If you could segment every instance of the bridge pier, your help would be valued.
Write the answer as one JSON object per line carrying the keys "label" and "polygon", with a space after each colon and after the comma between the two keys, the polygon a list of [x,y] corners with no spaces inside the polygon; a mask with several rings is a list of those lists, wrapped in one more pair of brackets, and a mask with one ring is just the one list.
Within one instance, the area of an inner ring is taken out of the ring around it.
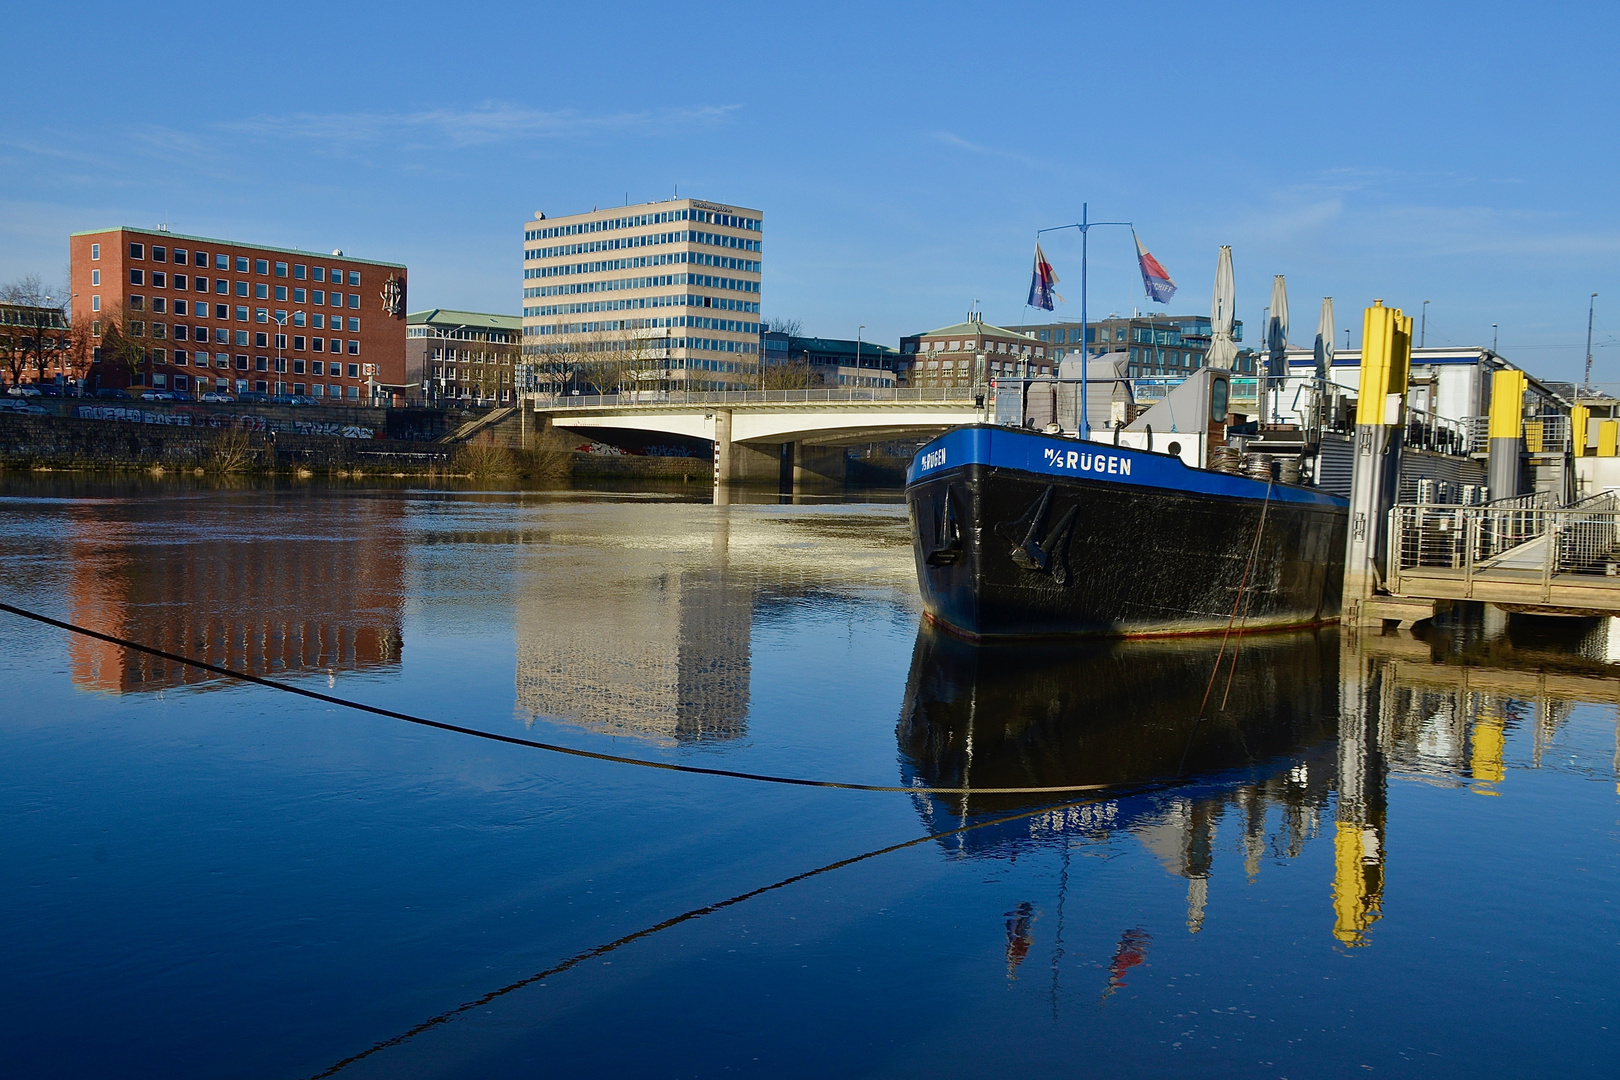
{"label": "bridge pier", "polygon": [[781,444],[767,443],[760,444],[735,442],[732,437],[733,414],[731,409],[716,409],[714,416],[714,482],[718,485],[741,483],[767,483],[775,486],[781,482],[783,468],[783,449]]}
{"label": "bridge pier", "polygon": [[847,453],[844,447],[836,446],[808,445],[801,441],[791,444],[792,462],[792,482],[795,487],[829,483],[843,485],[847,479]]}

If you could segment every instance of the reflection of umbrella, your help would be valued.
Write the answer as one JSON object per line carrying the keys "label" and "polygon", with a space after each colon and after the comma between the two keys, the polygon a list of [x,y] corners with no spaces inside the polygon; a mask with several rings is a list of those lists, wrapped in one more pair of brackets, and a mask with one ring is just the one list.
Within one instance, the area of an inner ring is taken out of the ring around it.
{"label": "reflection of umbrella", "polygon": [[1208,356],[1208,366],[1223,369],[1232,369],[1237,356],[1237,350],[1232,338],[1235,288],[1230,246],[1224,244],[1220,249],[1212,303],[1212,341]]}
{"label": "reflection of umbrella", "polygon": [[1335,324],[1332,297],[1323,297],[1322,308],[1314,349],[1316,378],[1326,381],[1330,378],[1330,368],[1333,360]]}
{"label": "reflection of umbrella", "polygon": [[1267,332],[1267,347],[1270,359],[1269,374],[1274,377],[1286,376],[1286,354],[1289,316],[1284,275],[1275,275],[1270,305]]}

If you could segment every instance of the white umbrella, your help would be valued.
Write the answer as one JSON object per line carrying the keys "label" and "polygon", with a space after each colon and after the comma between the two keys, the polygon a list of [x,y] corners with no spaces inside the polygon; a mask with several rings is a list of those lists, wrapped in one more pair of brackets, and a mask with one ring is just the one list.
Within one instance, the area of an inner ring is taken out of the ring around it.
{"label": "white umbrella", "polygon": [[1332,297],[1323,297],[1321,315],[1314,347],[1316,378],[1325,381],[1329,380],[1334,354],[1335,323]]}
{"label": "white umbrella", "polygon": [[1220,248],[1212,302],[1212,340],[1207,359],[1208,367],[1231,370],[1237,357],[1237,349],[1232,339],[1235,299],[1235,288],[1230,245],[1224,245]]}

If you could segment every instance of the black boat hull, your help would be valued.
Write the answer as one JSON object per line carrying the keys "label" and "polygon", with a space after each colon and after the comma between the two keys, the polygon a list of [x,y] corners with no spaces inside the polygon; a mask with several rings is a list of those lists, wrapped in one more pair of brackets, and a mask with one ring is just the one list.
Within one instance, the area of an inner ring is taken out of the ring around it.
{"label": "black boat hull", "polygon": [[[1074,634],[1145,636],[1221,632],[1236,619],[1248,630],[1309,626],[1338,620],[1347,516],[1342,500],[1306,497],[1282,485],[1221,476],[1219,484],[1163,455],[1013,432],[1014,439],[1049,441],[1064,455],[1077,445],[1135,464],[1135,475],[1169,477],[1156,485],[1082,470],[1061,474],[999,464],[1008,453],[965,453],[961,464],[914,476],[907,490],[919,582],[929,618],[967,638],[1036,637]],[[1041,460],[1023,448],[1024,460]],[[1005,446],[1008,435],[991,436]]]}

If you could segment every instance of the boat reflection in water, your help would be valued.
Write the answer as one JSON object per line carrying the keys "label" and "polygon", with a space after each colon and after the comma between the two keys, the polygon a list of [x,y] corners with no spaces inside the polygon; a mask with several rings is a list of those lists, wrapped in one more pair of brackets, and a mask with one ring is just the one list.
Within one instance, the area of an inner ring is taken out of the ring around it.
{"label": "boat reflection in water", "polygon": [[[1119,641],[1095,645],[974,647],[925,625],[919,634],[897,731],[904,782],[921,787],[1021,787],[1104,784],[1118,787],[1044,813],[940,838],[957,858],[1009,859],[1046,850],[1061,853],[1066,869],[1070,851],[1131,837],[1187,882],[1187,930],[1201,930],[1218,855],[1236,847],[1250,880],[1265,862],[1290,860],[1324,832],[1333,839],[1333,879],[1325,883],[1324,925],[1341,948],[1365,947],[1382,912],[1390,781],[1456,788],[1460,798],[1512,795],[1515,770],[1560,769],[1585,777],[1612,772],[1585,734],[1560,740],[1578,705],[1620,705],[1620,620],[1480,619],[1477,612],[1431,626],[1422,637],[1320,633],[1246,636],[1234,661],[1218,640]],[[930,831],[941,832],[1064,800],[1062,795],[916,796],[915,803]],[[1144,959],[1153,928],[1135,927],[1122,935],[1111,971],[1111,986]],[[1009,971],[1032,947],[1030,913],[1009,922]],[[1620,773],[1619,738],[1611,770]]]}
{"label": "boat reflection in water", "polygon": [[[956,835],[940,841],[962,857],[1009,857],[1032,845],[1058,848],[1128,833],[1159,858],[1169,872],[1187,879],[1188,929],[1196,933],[1202,927],[1218,823],[1235,816],[1249,877],[1267,856],[1292,858],[1316,835],[1334,780],[1338,698],[1338,634],[1334,631],[1245,637],[1237,651],[1211,639],[1129,640],[1083,645],[973,646],[926,625],[920,630],[897,732],[906,784],[933,787],[1024,787],[1116,784],[1123,793]],[[917,796],[918,809],[933,832],[1016,811],[1064,796]]]}

